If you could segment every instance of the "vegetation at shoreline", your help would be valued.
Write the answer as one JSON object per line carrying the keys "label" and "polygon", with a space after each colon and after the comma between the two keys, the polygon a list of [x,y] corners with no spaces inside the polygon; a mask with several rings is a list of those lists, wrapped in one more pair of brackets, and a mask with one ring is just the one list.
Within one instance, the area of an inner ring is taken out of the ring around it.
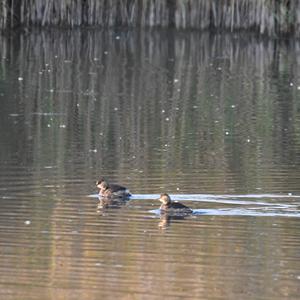
{"label": "vegetation at shoreline", "polygon": [[222,1],[216,0],[149,0],[145,1],[135,0],[123,0],[119,1],[111,0],[28,0],[22,1],[0,0],[0,30],[15,28],[19,26],[27,27],[36,26],[59,26],[63,27],[90,26],[113,27],[117,26],[138,27],[170,27],[178,29],[210,29],[235,31],[236,30],[253,30],[262,34],[273,36],[293,34],[300,37],[300,1],[278,0],[226,0]]}

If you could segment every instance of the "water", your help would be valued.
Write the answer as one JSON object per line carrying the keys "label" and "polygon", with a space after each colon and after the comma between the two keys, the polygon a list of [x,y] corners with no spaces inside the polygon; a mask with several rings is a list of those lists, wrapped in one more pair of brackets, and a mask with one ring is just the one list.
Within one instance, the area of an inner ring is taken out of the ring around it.
{"label": "water", "polygon": [[[259,40],[252,36],[196,34],[158,31],[146,32],[90,31],[57,31],[37,32],[0,38],[0,280],[0,299],[273,299],[298,299],[300,292],[300,212],[300,138],[300,86],[299,41]],[[95,181],[101,176],[129,187],[133,195],[130,201],[116,201],[103,208],[96,194]],[[187,216],[159,214],[157,197],[163,192],[169,192],[173,198],[193,208],[193,214]]]}

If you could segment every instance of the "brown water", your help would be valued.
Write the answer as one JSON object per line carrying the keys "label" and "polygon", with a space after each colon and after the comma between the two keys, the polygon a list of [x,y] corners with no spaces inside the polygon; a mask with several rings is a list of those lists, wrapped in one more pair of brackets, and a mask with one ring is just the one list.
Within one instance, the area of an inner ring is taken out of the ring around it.
{"label": "brown water", "polygon": [[[265,299],[300,299],[300,100],[300,41],[258,40],[251,36],[196,34],[198,33],[151,32],[74,31],[56,32],[49,31],[0,38],[0,299]],[[130,201],[116,203],[104,209],[100,207],[94,183],[101,176],[129,187],[133,195]],[[157,197],[164,191],[194,209],[193,214],[185,217],[159,215]]]}

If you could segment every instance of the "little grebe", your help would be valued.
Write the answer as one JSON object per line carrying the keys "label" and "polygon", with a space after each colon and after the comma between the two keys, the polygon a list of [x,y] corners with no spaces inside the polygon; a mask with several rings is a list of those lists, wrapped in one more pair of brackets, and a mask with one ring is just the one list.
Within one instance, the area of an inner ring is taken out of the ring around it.
{"label": "little grebe", "polygon": [[128,189],[125,187],[115,184],[110,184],[106,181],[103,179],[101,179],[96,182],[96,185],[99,189],[99,195],[103,197],[113,198],[116,197],[123,198],[130,197],[131,195]]}
{"label": "little grebe", "polygon": [[159,201],[163,203],[162,204],[160,207],[160,210],[167,212],[176,211],[184,213],[192,213],[192,209],[184,205],[179,202],[175,202],[171,200],[170,196],[167,194],[165,193],[160,195]]}

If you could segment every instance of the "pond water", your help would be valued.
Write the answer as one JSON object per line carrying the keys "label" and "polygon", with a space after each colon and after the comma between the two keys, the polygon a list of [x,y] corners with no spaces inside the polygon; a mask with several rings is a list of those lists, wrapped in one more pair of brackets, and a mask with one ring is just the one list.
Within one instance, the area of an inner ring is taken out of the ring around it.
{"label": "pond water", "polygon": [[[0,299],[7,299],[287,299],[299,299],[300,291],[300,42],[293,40],[263,40],[250,35],[197,33],[193,32],[154,31],[150,32],[81,30],[67,31],[50,30],[0,36]],[[102,206],[94,182],[102,176],[111,181],[126,185],[132,193],[131,199]],[[194,213],[187,216],[160,214],[158,196],[163,192],[191,207]]]}

